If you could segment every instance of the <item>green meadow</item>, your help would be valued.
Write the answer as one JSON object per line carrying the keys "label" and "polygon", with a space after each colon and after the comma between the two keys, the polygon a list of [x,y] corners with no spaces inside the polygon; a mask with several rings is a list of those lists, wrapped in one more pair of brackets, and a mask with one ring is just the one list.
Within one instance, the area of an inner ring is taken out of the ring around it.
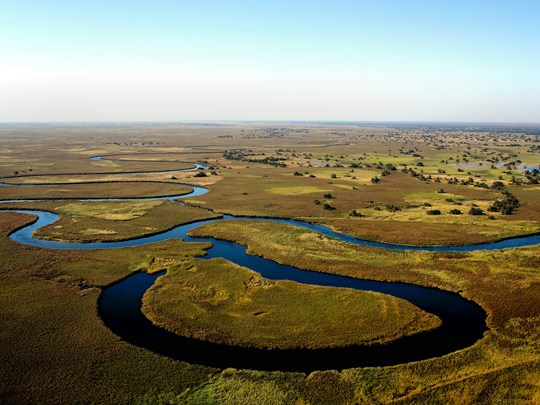
{"label": "green meadow", "polygon": [[357,344],[383,343],[407,334],[411,334],[441,325],[438,318],[422,311],[405,301],[377,293],[347,289],[303,285],[290,281],[273,281],[262,278],[258,273],[231,263],[223,259],[211,259],[172,268],[144,295],[143,312],[155,323],[181,335],[224,344],[266,348],[311,348],[336,347]]}

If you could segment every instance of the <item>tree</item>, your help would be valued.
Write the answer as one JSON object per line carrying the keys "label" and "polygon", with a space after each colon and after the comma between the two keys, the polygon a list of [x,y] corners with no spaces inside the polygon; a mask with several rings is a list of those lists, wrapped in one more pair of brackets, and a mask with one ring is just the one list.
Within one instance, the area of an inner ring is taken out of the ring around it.
{"label": "tree", "polygon": [[520,202],[514,195],[507,191],[502,193],[505,196],[503,200],[496,200],[488,209],[489,212],[500,212],[504,215],[508,215],[512,214],[514,210],[520,206]]}

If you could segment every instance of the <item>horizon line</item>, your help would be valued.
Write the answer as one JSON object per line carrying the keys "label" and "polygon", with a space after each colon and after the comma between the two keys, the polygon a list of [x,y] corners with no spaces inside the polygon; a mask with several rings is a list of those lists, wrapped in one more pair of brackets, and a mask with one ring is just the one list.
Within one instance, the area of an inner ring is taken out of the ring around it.
{"label": "horizon line", "polygon": [[35,125],[66,124],[153,124],[158,123],[162,124],[171,123],[287,123],[304,124],[308,123],[315,124],[352,125],[363,124],[367,125],[380,124],[429,124],[433,125],[437,124],[466,125],[502,125],[506,126],[511,125],[540,126],[540,122],[500,121],[446,121],[424,120],[348,120],[344,119],[334,120],[330,119],[318,120],[286,119],[173,119],[169,120],[72,120],[30,121],[0,121],[0,125],[34,124]]}

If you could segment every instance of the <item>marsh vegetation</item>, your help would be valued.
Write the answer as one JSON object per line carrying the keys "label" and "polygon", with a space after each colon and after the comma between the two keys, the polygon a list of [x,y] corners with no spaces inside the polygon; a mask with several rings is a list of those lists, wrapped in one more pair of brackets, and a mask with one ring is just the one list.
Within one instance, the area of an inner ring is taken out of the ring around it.
{"label": "marsh vegetation", "polygon": [[[99,289],[136,271],[167,270],[167,274],[144,298],[148,316],[171,330],[232,343],[265,346],[293,345],[341,345],[351,341],[392,338],[434,324],[412,322],[419,309],[391,298],[266,281],[250,271],[219,260],[201,261],[206,244],[171,240],[141,247],[96,251],[55,251],[18,245],[7,234],[33,219],[26,215],[0,212],[0,277],[2,368],[1,397],[3,402],[194,403],[208,402],[357,403],[438,403],[539,402],[540,350],[539,346],[540,254],[538,246],[497,251],[464,253],[400,252],[353,246],[290,226],[248,221],[225,221],[195,229],[196,234],[233,240],[249,246],[249,252],[300,268],[367,279],[401,281],[453,291],[479,303],[488,313],[489,333],[473,347],[439,358],[390,367],[317,372],[309,374],[214,369],[170,360],[122,342],[102,324],[96,312]],[[74,200],[0,203],[0,208],[33,208],[58,212],[62,220],[35,235],[44,238],[79,241],[127,239],[168,229],[179,224],[224,213],[302,219],[367,239],[412,245],[457,245],[483,242],[540,232],[540,203],[537,170],[540,164],[539,135],[511,129],[377,126],[296,124],[284,128],[261,124],[214,126],[172,125],[80,127],[75,135],[72,127],[2,127],[0,174],[9,183],[68,183],[52,186],[0,187],[0,199],[68,198]],[[169,201],[126,202],[78,202],[79,197],[140,197],[183,194],[190,189],[178,183],[205,185],[211,192],[187,200],[185,207]],[[368,324],[365,335],[351,336],[347,321],[351,312]],[[182,171],[194,162],[208,164],[205,177]],[[297,311],[290,313],[297,297],[303,297]],[[297,335],[300,326],[317,333]],[[96,155],[113,155],[110,159],[89,160]],[[185,317],[196,308],[198,319]],[[373,319],[389,319],[378,325]],[[339,300],[343,305],[325,305]]]}

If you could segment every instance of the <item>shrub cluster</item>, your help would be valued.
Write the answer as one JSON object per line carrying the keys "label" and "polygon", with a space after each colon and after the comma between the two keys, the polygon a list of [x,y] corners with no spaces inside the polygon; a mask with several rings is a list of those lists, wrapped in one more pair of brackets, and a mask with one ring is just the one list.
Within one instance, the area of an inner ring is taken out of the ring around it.
{"label": "shrub cluster", "polygon": [[469,215],[475,215],[475,216],[479,215],[483,215],[484,213],[484,212],[481,208],[477,207],[471,207],[471,209],[469,211]]}
{"label": "shrub cluster", "polygon": [[500,200],[496,200],[488,209],[489,212],[500,212],[504,215],[508,215],[512,214],[514,210],[520,206],[520,202],[514,195],[507,191],[502,194],[504,194],[504,199]]}

